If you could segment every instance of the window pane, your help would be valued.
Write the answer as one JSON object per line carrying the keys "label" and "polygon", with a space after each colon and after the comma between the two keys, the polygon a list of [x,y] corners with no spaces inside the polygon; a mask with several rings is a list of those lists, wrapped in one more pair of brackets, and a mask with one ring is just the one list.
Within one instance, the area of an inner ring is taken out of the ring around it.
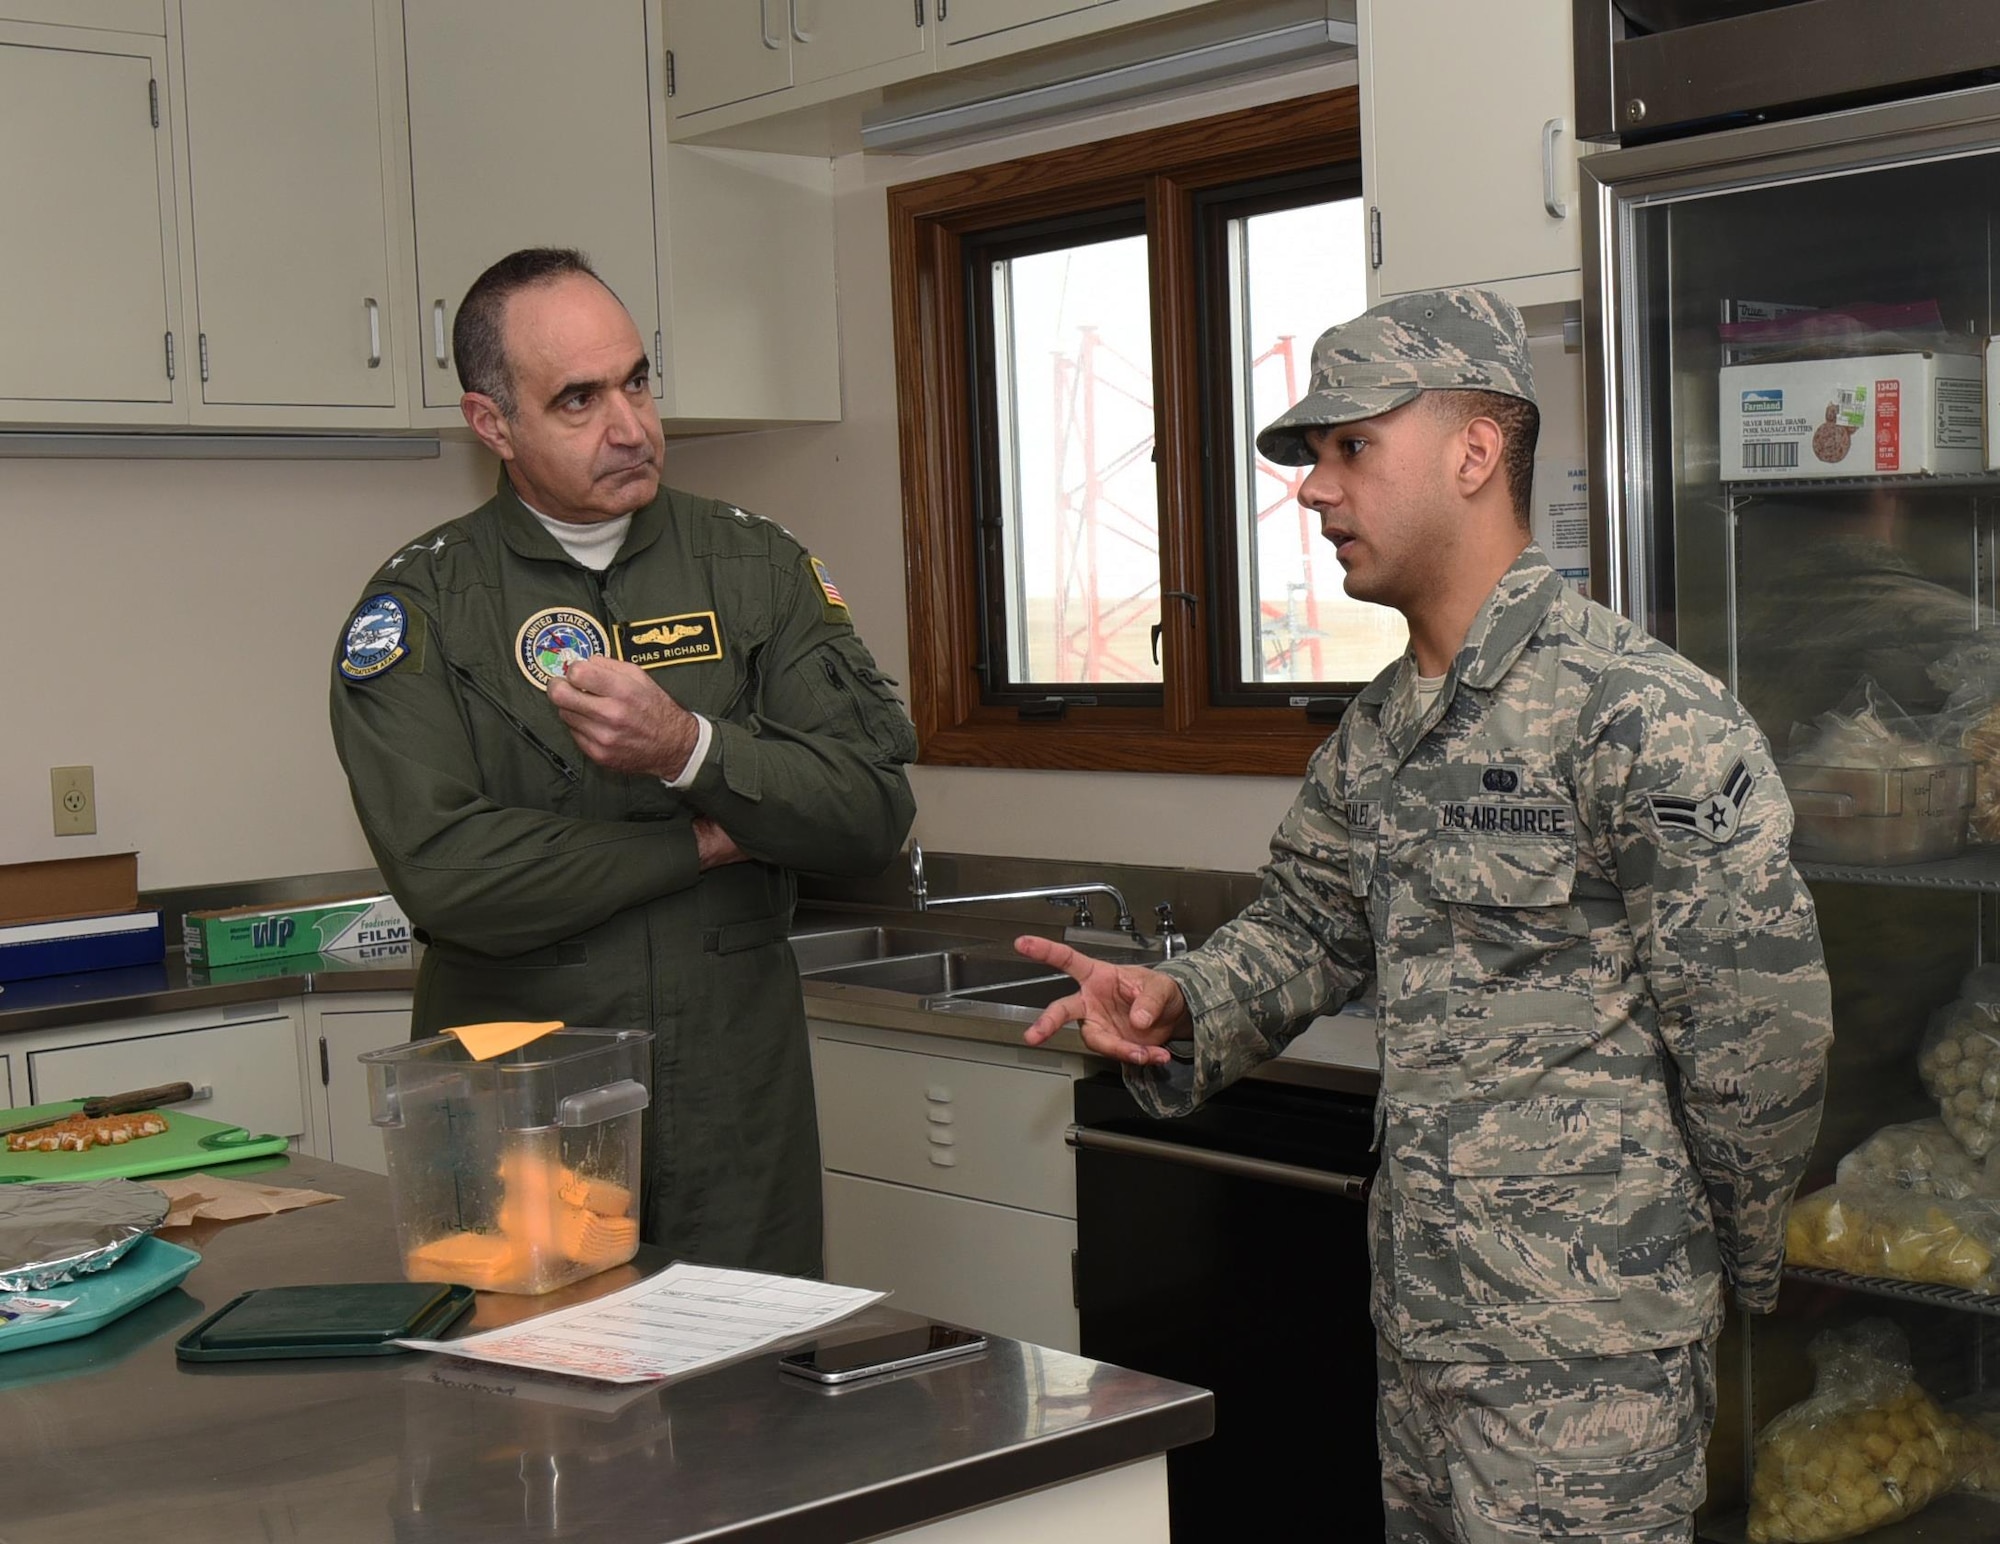
{"label": "window pane", "polygon": [[1244,683],[1364,682],[1406,647],[1407,629],[1395,610],[1346,597],[1335,552],[1321,537],[1316,517],[1296,502],[1307,469],[1277,466],[1255,453],[1255,432],[1297,400],[1309,384],[1311,345],[1322,331],[1366,309],[1361,199],[1347,198],[1234,219],[1229,223],[1236,409],[1237,559],[1240,615],[1246,618],[1240,663]]}
{"label": "window pane", "polygon": [[992,263],[1003,563],[1004,605],[1009,682],[1158,684],[1162,671],[1152,658],[1150,629],[1158,619],[1160,582],[1147,248],[1141,235],[1000,260]]}

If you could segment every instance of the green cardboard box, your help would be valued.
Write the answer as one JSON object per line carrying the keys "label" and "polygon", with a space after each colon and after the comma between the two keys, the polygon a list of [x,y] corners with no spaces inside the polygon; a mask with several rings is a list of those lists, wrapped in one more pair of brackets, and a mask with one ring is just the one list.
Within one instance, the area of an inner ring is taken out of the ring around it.
{"label": "green cardboard box", "polygon": [[213,968],[341,949],[354,950],[389,944],[407,944],[412,936],[409,921],[393,897],[383,894],[324,898],[274,906],[249,906],[185,914],[183,921],[185,963]]}

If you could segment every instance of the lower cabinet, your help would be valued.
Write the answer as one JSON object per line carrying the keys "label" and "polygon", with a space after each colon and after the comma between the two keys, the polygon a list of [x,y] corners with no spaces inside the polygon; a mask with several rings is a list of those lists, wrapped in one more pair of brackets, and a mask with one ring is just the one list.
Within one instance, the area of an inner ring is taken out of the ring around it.
{"label": "lower cabinet", "polygon": [[194,1098],[172,1108],[237,1125],[252,1132],[284,1135],[297,1147],[306,1146],[310,1128],[301,1058],[302,1012],[294,998],[213,1012],[172,1014],[98,1024],[56,1032],[65,1043],[22,1046],[31,1103],[47,1103],[183,1081],[194,1086]]}
{"label": "lower cabinet", "polygon": [[11,1107],[15,1102],[12,1095],[12,1081],[10,1057],[0,1054],[0,1101],[4,1101],[7,1107]]}
{"label": "lower cabinet", "polygon": [[356,994],[339,993],[305,999],[308,1077],[313,1089],[312,1111],[316,1154],[339,1164],[386,1174],[386,1158],[380,1129],[372,1123],[365,1070],[358,1058],[364,1053],[407,1043],[410,1037],[411,1001],[409,994],[376,993]]}
{"label": "lower cabinet", "polygon": [[811,1028],[824,1174],[826,1272],[829,1280],[891,1292],[899,1308],[1074,1352],[1078,1335],[1072,1271],[1076,1239],[1074,1163],[1064,1137],[1071,1118],[1072,1080],[1087,1069],[1081,1058],[815,1021]]}

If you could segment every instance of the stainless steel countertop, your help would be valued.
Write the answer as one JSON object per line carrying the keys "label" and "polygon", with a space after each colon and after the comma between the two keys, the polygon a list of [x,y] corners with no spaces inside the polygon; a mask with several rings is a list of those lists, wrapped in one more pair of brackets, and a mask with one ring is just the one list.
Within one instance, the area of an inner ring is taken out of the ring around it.
{"label": "stainless steel countertop", "polygon": [[[230,1165],[227,1173],[342,1194],[342,1201],[269,1217],[164,1233],[204,1254],[184,1286],[86,1338],[0,1355],[0,1541],[127,1537],[158,1544],[242,1540],[693,1540],[847,1544],[1198,1441],[1213,1429],[1208,1392],[1090,1360],[997,1337],[983,1355],[833,1393],[779,1375],[773,1351],[664,1388],[539,1384],[532,1377],[433,1356],[180,1365],[172,1342],[199,1318],[252,1286],[398,1278],[386,1179],[304,1157]],[[487,1328],[616,1288],[667,1262],[651,1248],[635,1263],[540,1299],[486,1294],[454,1333]],[[847,1334],[916,1320],[880,1304],[842,1325]]]}

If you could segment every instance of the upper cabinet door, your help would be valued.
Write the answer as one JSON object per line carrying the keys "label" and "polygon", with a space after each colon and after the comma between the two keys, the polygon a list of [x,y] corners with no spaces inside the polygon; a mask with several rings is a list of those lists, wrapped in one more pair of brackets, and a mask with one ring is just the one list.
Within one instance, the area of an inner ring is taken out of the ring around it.
{"label": "upper cabinet door", "polygon": [[674,54],[673,116],[680,117],[779,91],[792,85],[792,53],[786,0],[666,0],[667,46]]}
{"label": "upper cabinet door", "polygon": [[0,409],[9,420],[75,419],[78,404],[102,405],[86,416],[164,421],[179,415],[159,408],[176,398],[169,370],[169,333],[175,326],[177,280],[170,138],[155,117],[165,106],[164,39],[56,28],[0,27],[0,276]]}
{"label": "upper cabinet door", "polygon": [[947,48],[1011,29],[1089,9],[1104,0],[933,0],[938,19],[939,43]]}
{"label": "upper cabinet door", "polygon": [[929,45],[919,0],[769,0],[774,10],[782,4],[793,49],[792,77],[795,84],[806,85],[897,60],[921,56]]}
{"label": "upper cabinet door", "polygon": [[389,249],[373,0],[316,0],[310,5],[273,6],[266,0],[181,0],[199,359],[203,404],[394,407],[396,371],[390,366]]}
{"label": "upper cabinet door", "polygon": [[659,332],[646,0],[404,0],[414,215],[424,406],[455,407],[462,392],[448,352],[451,325],[466,289],[485,268],[511,251],[528,246],[580,247],[630,311],[650,352]]}
{"label": "upper cabinet door", "polygon": [[1581,298],[1580,214],[1576,207],[1573,62],[1570,0],[1359,0],[1364,191],[1379,226],[1379,248],[1371,242],[1370,298],[1451,285],[1492,284],[1523,305]]}

